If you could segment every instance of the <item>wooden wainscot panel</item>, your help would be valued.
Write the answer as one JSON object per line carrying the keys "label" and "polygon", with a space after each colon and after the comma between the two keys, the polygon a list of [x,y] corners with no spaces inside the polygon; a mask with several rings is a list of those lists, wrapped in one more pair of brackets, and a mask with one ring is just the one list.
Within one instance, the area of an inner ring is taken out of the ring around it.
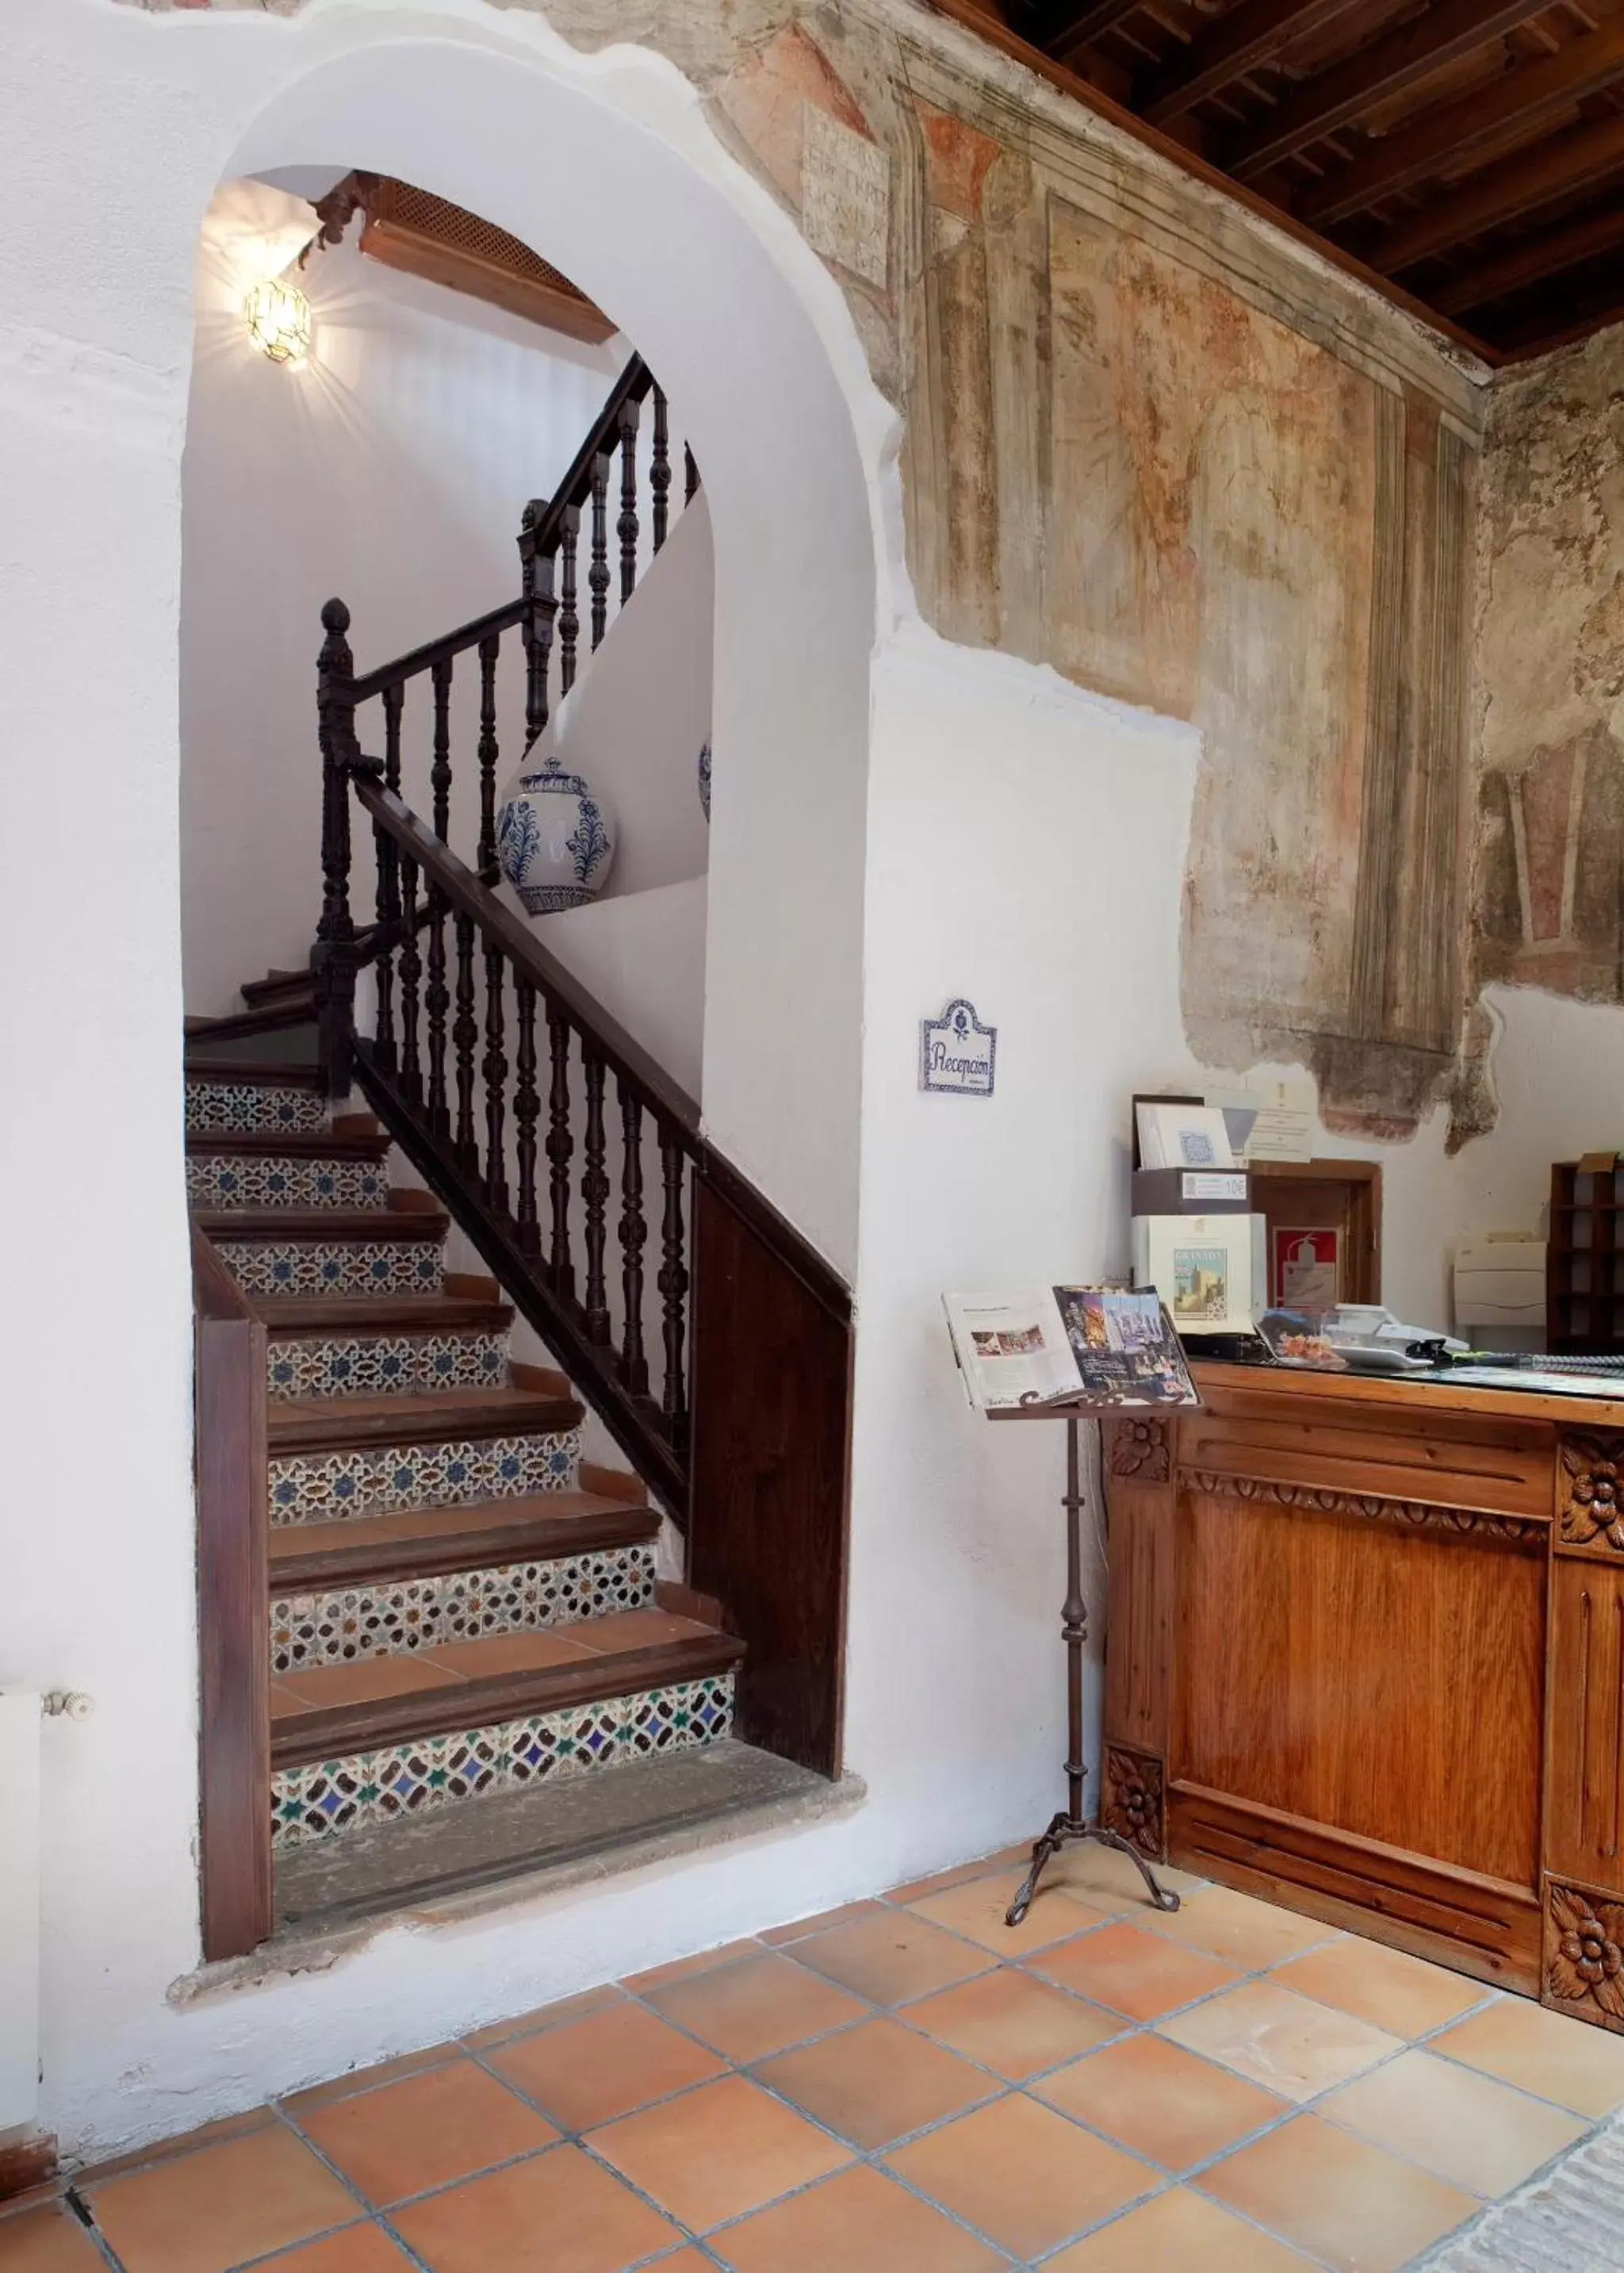
{"label": "wooden wainscot panel", "polygon": [[1545,1861],[1549,1871],[1605,1890],[1624,1891],[1624,1866],[1620,1863],[1621,1816],[1624,1812],[1624,1555],[1610,1568],[1584,1554],[1557,1557],[1552,1572],[1550,1714]]}
{"label": "wooden wainscot panel", "polygon": [[1530,1519],[1181,1470],[1178,1480],[1171,1773],[1176,1781],[1313,1825],[1537,1894],[1539,1873],[1547,1523]]}
{"label": "wooden wainscot panel", "polygon": [[[1552,1429],[1546,1423],[1427,1399],[1425,1385],[1405,1384],[1410,1396],[1396,1398],[1388,1384],[1346,1382],[1333,1377],[1298,1376],[1273,1386],[1215,1383],[1211,1368],[1200,1377],[1207,1409],[1180,1418],[1178,1459],[1181,1467],[1443,1507],[1549,1519]],[[1371,1389],[1387,1389],[1385,1398],[1371,1399]]]}
{"label": "wooden wainscot panel", "polygon": [[1149,1417],[1104,1422],[1103,1433],[1109,1527],[1108,1613],[1110,1646],[1106,1654],[1104,1727],[1112,1741],[1159,1756],[1166,1747],[1173,1610],[1174,1498],[1172,1486],[1172,1429],[1166,1419]]}
{"label": "wooden wainscot panel", "polygon": [[1168,1793],[1169,1853],[1174,1864],[1221,1879],[1224,1882],[1504,1987],[1538,1995],[1541,1980],[1541,1904],[1535,1890],[1440,1864],[1423,1855],[1328,1828],[1325,1826],[1176,1780]]}
{"label": "wooden wainscot panel", "polygon": [[1583,1432],[1565,1431],[1560,1435],[1557,1467],[1556,1546],[1559,1553],[1591,1556],[1624,1564],[1624,1433],[1598,1430]]}
{"label": "wooden wainscot panel", "polygon": [[1596,2025],[1624,2034],[1624,1903],[1601,1891],[1548,1877],[1545,1888],[1542,2003]]}

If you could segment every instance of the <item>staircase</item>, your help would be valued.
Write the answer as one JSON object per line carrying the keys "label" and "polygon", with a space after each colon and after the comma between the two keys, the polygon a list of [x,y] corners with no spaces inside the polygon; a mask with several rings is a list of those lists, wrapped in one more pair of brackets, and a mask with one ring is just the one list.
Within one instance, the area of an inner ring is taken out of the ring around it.
{"label": "staircase", "polygon": [[[186,1154],[197,1307],[205,1948],[211,1958],[243,1954],[289,1919],[377,1909],[404,1893],[488,1879],[542,1851],[580,1855],[838,1774],[851,1314],[848,1289],[705,1139],[697,1106],[555,959],[494,889],[503,639],[522,641],[525,748],[547,726],[554,652],[563,695],[611,630],[609,487],[619,466],[619,599],[639,574],[637,416],[654,398],[653,546],[668,529],[671,470],[664,400],[635,358],[618,381],[558,495],[525,513],[520,599],[363,677],[353,667],[343,604],[326,604],[318,682],[323,808],[321,915],[309,966],[246,985],[243,1012],[187,1023]],[[465,659],[479,672],[475,769],[456,779],[453,676]],[[376,917],[357,926],[350,899],[353,819],[370,834]],[[580,1432],[587,1404],[627,1467],[583,1465]],[[565,1789],[606,1795],[591,1821],[572,1802],[567,1838],[545,1834],[530,1801],[562,1821]],[[517,1314],[536,1332],[558,1369],[514,1362],[508,1344]],[[684,1536],[684,1583],[655,1576],[662,1516]],[[404,793],[415,718],[432,814],[422,819]],[[453,1225],[492,1275],[446,1274]],[[449,843],[459,814],[478,842],[468,865]],[[370,1031],[356,1024],[357,977],[372,977]],[[577,613],[578,548],[585,542],[588,624]],[[360,716],[378,726],[382,756],[363,753]],[[392,1152],[422,1181],[391,1183]]]}

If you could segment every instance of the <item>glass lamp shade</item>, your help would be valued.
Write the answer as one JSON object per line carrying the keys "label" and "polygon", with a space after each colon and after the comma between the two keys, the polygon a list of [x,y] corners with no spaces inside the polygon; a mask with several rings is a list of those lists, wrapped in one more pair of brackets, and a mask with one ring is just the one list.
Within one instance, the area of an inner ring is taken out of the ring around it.
{"label": "glass lamp shade", "polygon": [[308,301],[301,289],[281,278],[270,278],[258,282],[249,294],[243,308],[251,340],[269,359],[281,364],[302,362],[311,343],[311,312]]}

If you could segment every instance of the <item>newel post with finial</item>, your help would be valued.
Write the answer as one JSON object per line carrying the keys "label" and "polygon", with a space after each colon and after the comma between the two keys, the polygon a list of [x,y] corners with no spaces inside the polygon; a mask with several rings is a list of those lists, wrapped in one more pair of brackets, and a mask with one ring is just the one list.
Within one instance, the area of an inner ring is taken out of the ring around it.
{"label": "newel post with finial", "polygon": [[353,657],[347,636],[351,615],[342,600],[334,596],[320,611],[325,636],[318,662],[318,708],[323,784],[321,844],[322,904],[311,964],[314,973],[319,1060],[327,1096],[346,1096],[351,1083],[356,968],[355,932],[348,899],[351,858],[349,778],[360,758],[355,721]]}

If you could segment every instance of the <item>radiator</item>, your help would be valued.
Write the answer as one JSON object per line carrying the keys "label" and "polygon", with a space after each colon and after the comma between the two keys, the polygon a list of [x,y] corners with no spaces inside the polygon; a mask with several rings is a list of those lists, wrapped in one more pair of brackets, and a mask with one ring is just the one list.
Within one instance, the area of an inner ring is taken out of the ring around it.
{"label": "radiator", "polygon": [[38,2109],[40,1932],[40,1804],[41,1699],[37,1692],[0,1692],[0,2132],[34,2124]]}

